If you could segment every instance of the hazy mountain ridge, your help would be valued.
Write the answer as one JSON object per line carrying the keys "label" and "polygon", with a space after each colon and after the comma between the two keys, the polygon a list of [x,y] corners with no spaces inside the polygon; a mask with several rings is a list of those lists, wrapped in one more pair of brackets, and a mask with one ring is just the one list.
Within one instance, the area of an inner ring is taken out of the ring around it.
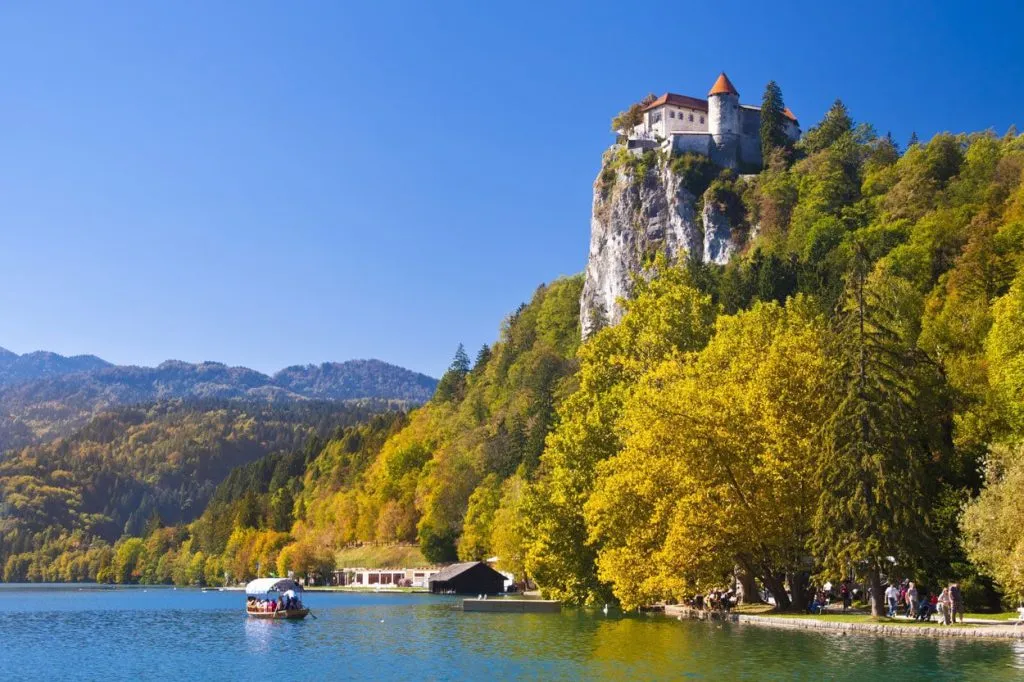
{"label": "hazy mountain ridge", "polygon": [[20,355],[0,347],[0,387],[32,380],[72,373],[94,371],[114,366],[112,364],[93,355],[65,356],[47,351],[37,351]]}
{"label": "hazy mountain ridge", "polygon": [[65,357],[54,353],[38,352],[19,355],[4,350],[0,355],[0,451],[68,433],[99,412],[113,407],[173,399],[231,399],[281,403],[309,400],[347,400],[380,399],[419,403],[430,399],[437,381],[428,376],[378,360],[363,360],[288,367],[271,376],[245,367],[233,367],[217,362],[190,363],[169,359],[156,367],[116,366],[94,356]]}

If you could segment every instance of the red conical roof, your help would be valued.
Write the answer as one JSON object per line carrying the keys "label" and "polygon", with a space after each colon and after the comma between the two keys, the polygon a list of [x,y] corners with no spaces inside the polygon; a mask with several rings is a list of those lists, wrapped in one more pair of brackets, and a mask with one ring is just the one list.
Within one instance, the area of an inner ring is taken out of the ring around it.
{"label": "red conical roof", "polygon": [[708,94],[710,96],[721,94],[730,94],[739,96],[738,92],[724,72],[722,71]]}

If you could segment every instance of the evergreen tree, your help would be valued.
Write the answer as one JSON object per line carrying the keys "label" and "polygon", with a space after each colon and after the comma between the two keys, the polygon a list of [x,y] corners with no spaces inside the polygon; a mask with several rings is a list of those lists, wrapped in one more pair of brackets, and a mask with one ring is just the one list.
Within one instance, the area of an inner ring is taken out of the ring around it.
{"label": "evergreen tree", "polygon": [[840,99],[836,99],[822,121],[806,133],[801,141],[801,146],[808,154],[813,153],[829,147],[847,133],[853,130],[853,122],[845,105]]}
{"label": "evergreen tree", "polygon": [[435,393],[434,399],[444,402],[461,400],[465,392],[466,378],[470,370],[470,360],[463,344],[460,343],[451,364],[438,383]]}
{"label": "evergreen tree", "polygon": [[900,152],[899,146],[890,130],[882,139],[882,143],[885,147],[890,149],[895,150],[897,157]]}
{"label": "evergreen tree", "polygon": [[459,343],[458,347],[452,362],[449,368],[449,371],[457,372],[464,375],[470,371],[471,366],[469,357],[463,344]]}
{"label": "evergreen tree", "polygon": [[917,145],[920,143],[916,131],[913,131],[908,141],[907,148],[908,149]]}
{"label": "evergreen tree", "polygon": [[851,568],[865,565],[872,596],[872,615],[883,616],[881,575],[891,569],[890,556],[902,567],[920,565],[920,560],[930,552],[928,529],[930,479],[937,478],[937,471],[926,472],[929,463],[940,460],[937,428],[944,423],[937,399],[939,379],[935,366],[906,338],[899,317],[900,300],[914,295],[905,282],[893,277],[868,279],[868,258],[863,246],[855,244],[855,265],[848,284],[847,299],[837,328],[835,390],[839,403],[824,427],[818,478],[822,487],[815,516],[812,549],[823,570],[831,575],[847,575]]}
{"label": "evergreen tree", "polygon": [[273,530],[282,532],[286,532],[290,530],[293,522],[293,515],[294,499],[290,489],[286,486],[278,489],[271,498],[269,514],[270,518],[270,525]]}
{"label": "evergreen tree", "polygon": [[478,352],[473,366],[472,371],[476,373],[482,370],[490,359],[492,354],[491,348],[488,345],[484,344]]}
{"label": "evergreen tree", "polygon": [[785,147],[788,141],[784,128],[785,107],[781,89],[774,80],[768,83],[765,89],[762,101],[760,124],[760,132],[762,159],[768,159],[772,151],[779,148]]}

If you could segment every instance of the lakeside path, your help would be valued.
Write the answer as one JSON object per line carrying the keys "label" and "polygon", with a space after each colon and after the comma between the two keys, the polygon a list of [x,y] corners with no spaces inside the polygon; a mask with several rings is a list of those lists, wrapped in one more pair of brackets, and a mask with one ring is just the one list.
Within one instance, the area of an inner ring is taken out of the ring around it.
{"label": "lakeside path", "polygon": [[1024,626],[980,619],[968,619],[964,625],[951,626],[910,624],[914,621],[906,620],[906,625],[896,621],[890,623],[852,622],[819,619],[812,616],[778,616],[702,611],[679,605],[666,605],[665,615],[681,619],[717,620],[780,629],[795,629],[846,632],[862,634],[937,637],[945,638],[958,637],[979,638],[1024,639]]}

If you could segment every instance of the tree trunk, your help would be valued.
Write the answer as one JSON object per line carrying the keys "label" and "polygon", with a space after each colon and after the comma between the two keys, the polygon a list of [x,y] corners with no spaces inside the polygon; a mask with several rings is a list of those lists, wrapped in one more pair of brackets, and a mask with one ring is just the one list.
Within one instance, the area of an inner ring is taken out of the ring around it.
{"label": "tree trunk", "polygon": [[735,570],[735,575],[739,585],[739,602],[744,604],[759,603],[763,602],[756,587],[756,582],[754,577],[751,573],[738,565]]}
{"label": "tree trunk", "polygon": [[762,576],[762,581],[769,592],[775,600],[777,610],[782,611],[788,611],[791,607],[791,601],[786,591],[783,576],[774,574]]}
{"label": "tree trunk", "polygon": [[872,567],[869,572],[868,576],[871,593],[871,612],[873,617],[879,618],[885,615],[886,609],[884,605],[885,601],[881,581],[881,574],[877,567]]}
{"label": "tree trunk", "polygon": [[805,571],[801,571],[789,574],[788,579],[792,595],[792,606],[795,611],[803,612],[807,610],[808,602],[808,590],[809,574]]}

